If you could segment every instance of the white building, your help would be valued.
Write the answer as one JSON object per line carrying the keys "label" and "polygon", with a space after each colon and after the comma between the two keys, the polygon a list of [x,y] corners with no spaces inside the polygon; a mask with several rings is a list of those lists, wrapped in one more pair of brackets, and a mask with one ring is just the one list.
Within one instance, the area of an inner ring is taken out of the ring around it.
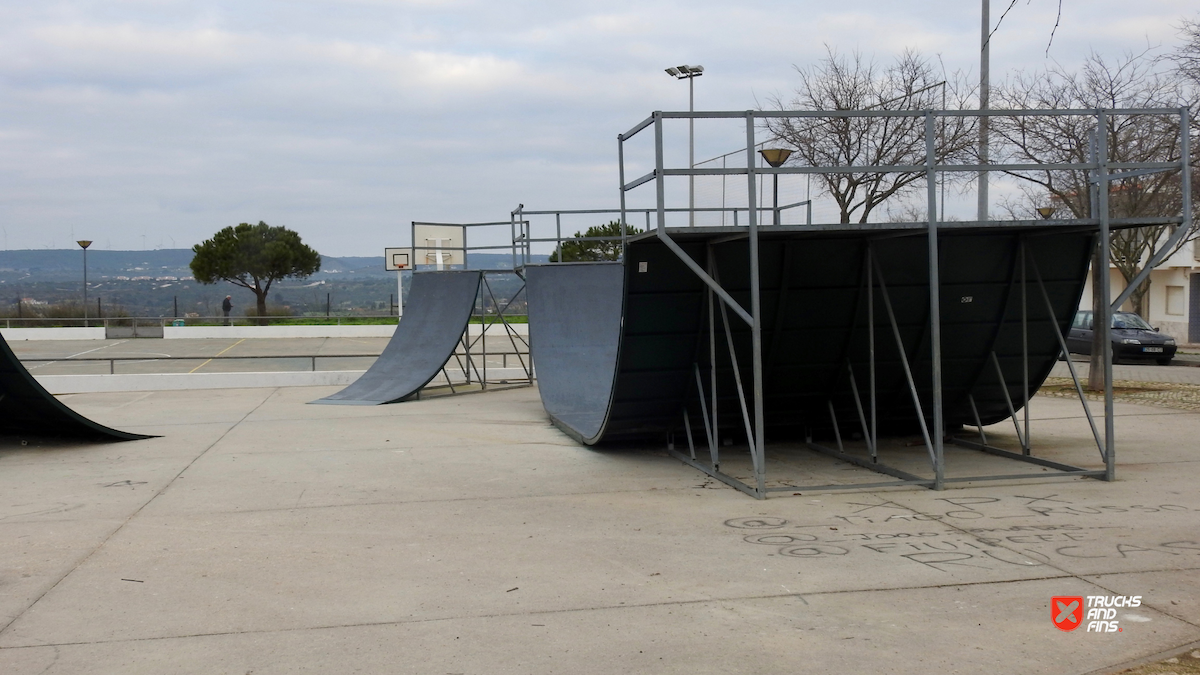
{"label": "white building", "polygon": [[[1151,285],[1148,297],[1148,322],[1180,342],[1200,343],[1200,239],[1188,243],[1167,259],[1150,274]],[[1126,286],[1124,278],[1118,270],[1110,264],[1110,285],[1114,300]],[[1082,309],[1091,309],[1091,274],[1080,304]],[[1132,312],[1132,303],[1126,302],[1121,309]]]}

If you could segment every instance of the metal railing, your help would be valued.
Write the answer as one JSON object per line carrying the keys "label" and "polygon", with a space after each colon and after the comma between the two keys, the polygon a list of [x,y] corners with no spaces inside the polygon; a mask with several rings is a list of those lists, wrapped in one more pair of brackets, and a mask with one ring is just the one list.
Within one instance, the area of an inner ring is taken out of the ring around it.
{"label": "metal railing", "polygon": [[[148,326],[198,326],[211,327],[227,325],[227,320],[222,316],[196,317],[147,317],[10,317],[0,318],[0,324],[7,329],[30,327],[125,327]],[[269,325],[394,325],[398,320],[396,314],[355,314],[327,317],[295,316],[229,317],[228,325],[257,326],[262,321]],[[523,323],[522,318],[526,315],[514,314],[505,314],[509,322]],[[385,318],[391,322],[378,321]],[[479,314],[474,318],[479,321]]]}
{"label": "metal railing", "polygon": [[[317,372],[317,359],[376,359],[380,354],[303,354],[299,355],[225,355],[203,356],[164,356],[150,358],[143,356],[113,357],[27,358],[20,358],[22,363],[109,363],[109,374],[116,374],[115,367],[116,362],[131,363],[180,362],[201,362],[201,366],[213,361],[282,360],[307,360],[309,365],[308,372]],[[486,357],[499,357],[503,368],[509,368],[509,356],[519,359],[528,355],[528,350],[507,352],[488,351]],[[482,353],[477,351],[472,356],[477,356]]]}

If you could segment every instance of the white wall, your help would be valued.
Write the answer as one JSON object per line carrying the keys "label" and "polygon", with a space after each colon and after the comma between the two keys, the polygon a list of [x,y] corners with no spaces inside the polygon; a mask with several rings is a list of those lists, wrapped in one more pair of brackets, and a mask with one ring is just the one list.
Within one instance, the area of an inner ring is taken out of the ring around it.
{"label": "white wall", "polygon": [[43,328],[30,327],[28,328],[0,328],[0,333],[6,342],[11,342],[23,340],[104,340],[106,330],[102,327],[77,327]]}

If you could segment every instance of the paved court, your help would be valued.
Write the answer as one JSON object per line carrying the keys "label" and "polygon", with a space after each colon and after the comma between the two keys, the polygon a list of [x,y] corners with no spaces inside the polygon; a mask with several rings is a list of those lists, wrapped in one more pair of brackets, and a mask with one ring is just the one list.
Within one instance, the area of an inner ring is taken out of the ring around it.
{"label": "paved court", "polygon": [[[1200,414],[1118,404],[1119,481],[1109,484],[1088,479],[987,483],[941,492],[913,488],[840,493],[804,492],[759,502],[711,481],[652,447],[599,450],[580,447],[548,424],[533,387],[361,409],[304,405],[330,387],[72,395],[65,402],[102,423],[163,437],[134,443],[94,445],[6,443],[0,457],[0,670],[5,673],[693,673],[1089,673],[1200,640],[1200,494],[1195,490]],[[1034,445],[1040,455],[1093,467],[1101,465],[1077,401],[1034,399]],[[1050,621],[1052,596],[1141,596],[1140,606],[1115,611],[1120,632],[1060,631]],[[876,475],[796,448],[770,451],[771,477],[859,482]],[[972,471],[998,459],[953,450],[951,469]],[[902,464],[923,452],[899,439],[883,451]],[[1012,425],[990,428],[995,443],[1012,447]]]}

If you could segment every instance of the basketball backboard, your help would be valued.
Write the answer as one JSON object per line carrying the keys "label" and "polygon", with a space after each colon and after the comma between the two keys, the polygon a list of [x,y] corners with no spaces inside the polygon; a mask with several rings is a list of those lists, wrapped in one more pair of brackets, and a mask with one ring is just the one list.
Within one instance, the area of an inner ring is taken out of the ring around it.
{"label": "basketball backboard", "polygon": [[385,248],[385,269],[389,271],[407,270],[412,268],[412,249],[408,248]]}

